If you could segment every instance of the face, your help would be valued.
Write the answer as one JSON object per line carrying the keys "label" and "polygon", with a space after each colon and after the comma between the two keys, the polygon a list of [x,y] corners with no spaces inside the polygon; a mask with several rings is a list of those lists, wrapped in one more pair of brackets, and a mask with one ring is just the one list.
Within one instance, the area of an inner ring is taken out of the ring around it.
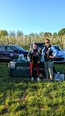
{"label": "face", "polygon": [[37,49],[37,45],[35,44],[33,44],[33,49]]}
{"label": "face", "polygon": [[46,40],[45,43],[46,46],[48,47],[50,45],[50,41]]}

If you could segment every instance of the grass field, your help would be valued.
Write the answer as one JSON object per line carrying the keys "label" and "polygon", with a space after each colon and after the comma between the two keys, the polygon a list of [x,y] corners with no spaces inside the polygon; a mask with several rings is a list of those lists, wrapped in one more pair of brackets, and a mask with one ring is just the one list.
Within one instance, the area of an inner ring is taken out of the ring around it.
{"label": "grass field", "polygon": [[[65,81],[60,81],[56,82],[58,81],[51,82],[44,80],[43,80],[40,82],[31,82],[28,78],[16,77],[10,77],[9,74],[8,64],[6,63],[0,63],[0,115],[3,116],[65,116]],[[56,70],[61,72],[65,73],[65,64],[55,64],[55,66]]]}

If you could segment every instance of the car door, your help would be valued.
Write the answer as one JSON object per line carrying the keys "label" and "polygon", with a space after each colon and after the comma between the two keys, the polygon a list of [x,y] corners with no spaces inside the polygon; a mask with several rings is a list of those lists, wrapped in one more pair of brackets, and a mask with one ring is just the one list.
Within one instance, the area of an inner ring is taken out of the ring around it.
{"label": "car door", "polygon": [[18,56],[18,51],[12,46],[7,46],[6,50],[8,59],[10,60],[17,59],[19,55]]}
{"label": "car door", "polygon": [[6,50],[4,45],[1,45],[0,48],[0,60],[5,60],[6,58],[6,51],[5,53]]}

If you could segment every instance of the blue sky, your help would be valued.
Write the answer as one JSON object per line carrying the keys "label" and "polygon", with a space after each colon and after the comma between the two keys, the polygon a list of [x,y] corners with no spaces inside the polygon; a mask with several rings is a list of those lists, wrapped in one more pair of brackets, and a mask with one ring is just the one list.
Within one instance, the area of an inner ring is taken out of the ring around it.
{"label": "blue sky", "polygon": [[52,33],[57,32],[63,28],[65,28],[65,0],[0,0],[0,30],[15,31],[20,30],[21,32],[22,30],[24,34],[29,34],[33,32],[34,33],[40,33],[41,31],[46,32],[50,32]]}

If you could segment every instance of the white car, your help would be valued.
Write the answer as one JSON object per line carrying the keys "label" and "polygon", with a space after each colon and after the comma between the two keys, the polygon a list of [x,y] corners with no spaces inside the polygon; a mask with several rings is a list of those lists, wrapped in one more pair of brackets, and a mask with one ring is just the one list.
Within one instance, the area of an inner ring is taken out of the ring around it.
{"label": "white car", "polygon": [[65,52],[65,48],[61,49]]}
{"label": "white car", "polygon": [[52,45],[52,46],[54,50],[54,53],[56,50],[56,60],[53,62],[57,63],[60,63],[65,62],[65,51],[64,51],[57,45]]}

